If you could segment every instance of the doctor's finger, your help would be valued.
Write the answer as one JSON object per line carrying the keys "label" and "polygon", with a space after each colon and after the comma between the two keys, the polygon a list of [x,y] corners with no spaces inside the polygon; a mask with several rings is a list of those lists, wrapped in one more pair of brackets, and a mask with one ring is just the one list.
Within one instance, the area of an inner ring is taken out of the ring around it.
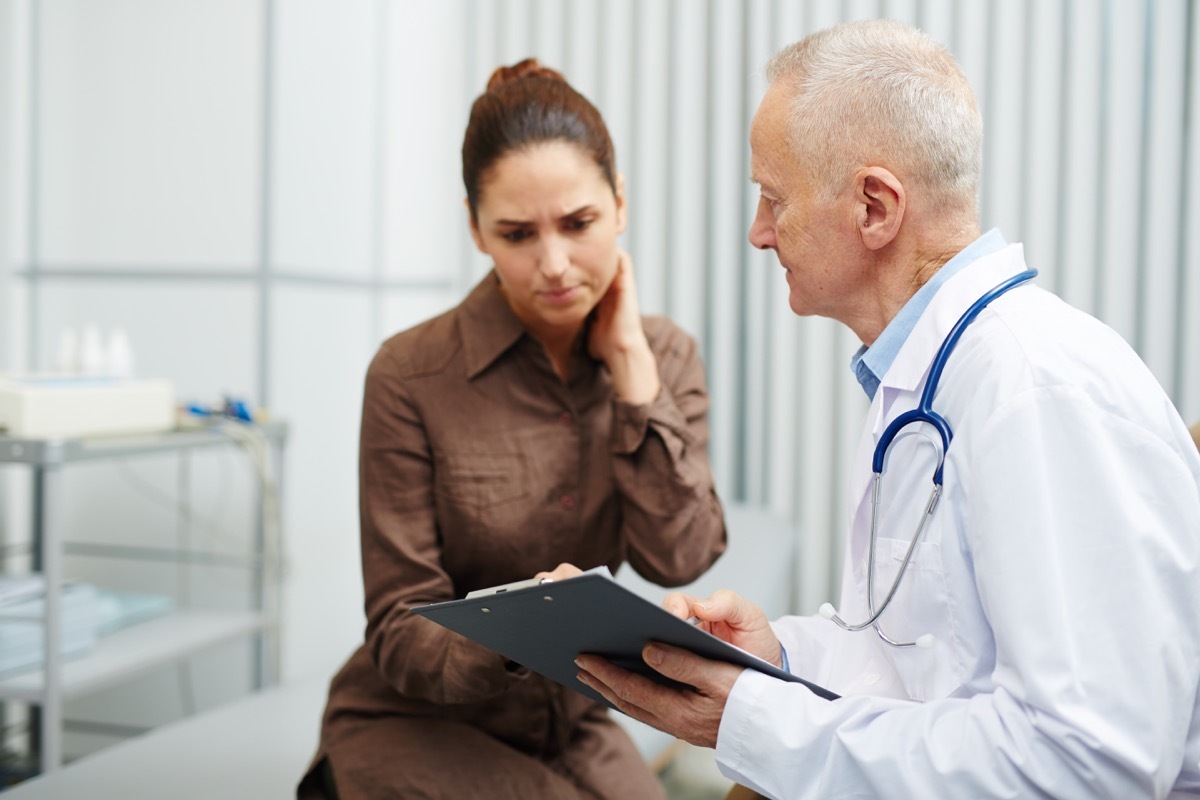
{"label": "doctor's finger", "polygon": [[703,620],[713,622],[721,621],[738,628],[751,628],[767,624],[767,619],[760,607],[730,590],[718,590],[706,600],[693,605],[696,616]]}
{"label": "doctor's finger", "polygon": [[[597,691],[618,709],[630,717],[698,746],[714,748],[727,695],[716,697],[691,689],[666,687],[617,667],[598,657],[582,656],[577,662],[585,672],[580,672],[580,679]],[[729,674],[727,680],[730,688],[741,670],[731,665],[709,662]],[[715,681],[713,685],[724,685],[723,681]]]}
{"label": "doctor's finger", "polygon": [[597,656],[581,655],[575,661],[581,672],[576,676],[579,680],[599,693],[619,710],[631,717],[662,730],[666,730],[655,711],[677,702],[678,692],[658,684],[645,677],[616,666],[605,659]]}
{"label": "doctor's finger", "polygon": [[680,592],[673,592],[666,595],[662,603],[662,607],[673,615],[682,619],[687,619],[693,615],[692,605],[699,601],[696,597]]}
{"label": "doctor's finger", "polygon": [[681,649],[652,643],[643,650],[643,657],[647,664],[663,675],[679,682],[680,686],[666,687],[647,681],[640,683],[633,682],[615,691],[621,709],[635,707],[638,719],[697,746],[715,747],[727,699],[743,668],[710,660]]}
{"label": "doctor's finger", "polygon": [[643,659],[653,669],[665,676],[693,688],[696,693],[719,701],[722,708],[743,668],[717,661],[710,660],[683,649],[659,643],[649,643],[643,650]]}

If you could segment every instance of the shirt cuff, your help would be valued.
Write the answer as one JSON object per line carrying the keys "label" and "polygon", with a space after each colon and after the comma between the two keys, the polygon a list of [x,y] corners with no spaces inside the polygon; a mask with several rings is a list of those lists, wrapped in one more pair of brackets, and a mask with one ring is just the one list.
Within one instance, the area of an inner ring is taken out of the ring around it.
{"label": "shirt cuff", "polygon": [[663,384],[654,400],[646,404],[631,404],[619,399],[613,400],[613,419],[611,439],[612,452],[619,455],[632,455],[642,447],[652,422],[661,431],[669,431],[668,438],[680,440],[673,445],[668,442],[668,448],[674,456],[683,450],[689,434],[686,421],[677,406],[669,389]]}
{"label": "shirt cuff", "polygon": [[614,453],[629,454],[636,452],[644,440],[649,424],[651,404],[630,404],[620,400],[614,400],[612,436],[612,448]]}

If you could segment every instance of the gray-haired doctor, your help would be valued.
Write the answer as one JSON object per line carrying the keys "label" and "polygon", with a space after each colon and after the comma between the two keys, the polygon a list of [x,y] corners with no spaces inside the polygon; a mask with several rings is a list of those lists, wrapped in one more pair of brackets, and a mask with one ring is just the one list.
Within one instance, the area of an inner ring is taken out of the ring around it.
{"label": "gray-haired doctor", "polygon": [[837,26],[781,51],[767,68],[770,84],[751,127],[752,173],[762,192],[749,240],[778,254],[796,314],[830,316],[851,328],[864,344],[851,363],[871,402],[850,476],[851,520],[839,603],[817,615],[768,621],[752,603],[727,591],[704,600],[672,594],[664,604],[681,618],[695,614],[712,633],[844,696],[828,702],[801,686],[662,646],[647,646],[645,661],[695,690],[666,688],[583,653],[580,677],[628,714],[714,752],[725,775],[772,798],[857,798],[1161,798],[1200,794],[1200,463],[1188,430],[1147,368],[1115,332],[1030,281],[1021,246],[979,229],[976,209],[982,128],[971,88],[950,54],[923,34],[897,22],[870,21]]}

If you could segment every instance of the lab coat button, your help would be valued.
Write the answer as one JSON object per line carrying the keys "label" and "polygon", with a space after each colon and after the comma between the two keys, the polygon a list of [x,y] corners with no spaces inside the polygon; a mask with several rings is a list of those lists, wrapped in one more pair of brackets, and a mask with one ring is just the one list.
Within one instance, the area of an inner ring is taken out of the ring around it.
{"label": "lab coat button", "polygon": [[564,495],[560,498],[560,502],[563,508],[569,510],[573,507],[575,502],[573,497],[570,495]]}
{"label": "lab coat button", "polygon": [[559,418],[560,422],[565,425],[569,425],[573,423],[574,419],[573,415],[569,412],[562,412]]}

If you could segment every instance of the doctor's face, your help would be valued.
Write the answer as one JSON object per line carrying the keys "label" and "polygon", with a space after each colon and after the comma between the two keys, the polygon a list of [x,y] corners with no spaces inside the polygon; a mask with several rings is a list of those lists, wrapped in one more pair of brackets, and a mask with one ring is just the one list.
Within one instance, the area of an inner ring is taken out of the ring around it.
{"label": "doctor's face", "polygon": [[821,315],[845,322],[854,316],[853,301],[856,288],[861,286],[862,273],[855,267],[854,252],[846,236],[854,231],[853,203],[849,201],[849,186],[830,201],[791,147],[787,121],[790,97],[784,89],[775,84],[768,90],[754,118],[750,134],[752,179],[760,188],[760,198],[748,238],[753,247],[775,250],[789,288],[789,306],[797,315]]}
{"label": "doctor's face", "polygon": [[618,266],[617,236],[625,228],[626,210],[620,181],[615,194],[598,165],[583,149],[569,142],[551,141],[505,154],[490,168],[484,180],[471,230],[478,249],[492,257],[502,290],[514,312],[531,332],[540,337],[574,336],[610,286]]}

